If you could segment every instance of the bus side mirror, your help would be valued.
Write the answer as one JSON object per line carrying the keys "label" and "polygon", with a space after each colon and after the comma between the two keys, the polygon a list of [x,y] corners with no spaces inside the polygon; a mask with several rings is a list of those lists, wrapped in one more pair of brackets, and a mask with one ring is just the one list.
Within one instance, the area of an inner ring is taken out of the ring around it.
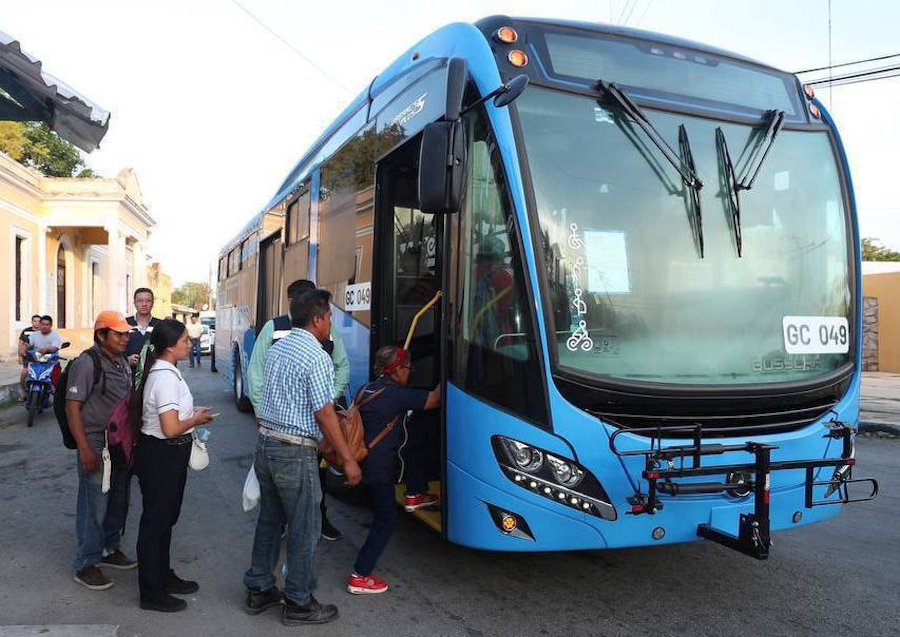
{"label": "bus side mirror", "polygon": [[434,214],[454,213],[458,211],[464,194],[467,164],[467,145],[465,128],[461,120],[457,119],[452,121],[439,121],[428,124],[423,130],[419,158],[418,192],[419,198],[419,208],[422,212]]}

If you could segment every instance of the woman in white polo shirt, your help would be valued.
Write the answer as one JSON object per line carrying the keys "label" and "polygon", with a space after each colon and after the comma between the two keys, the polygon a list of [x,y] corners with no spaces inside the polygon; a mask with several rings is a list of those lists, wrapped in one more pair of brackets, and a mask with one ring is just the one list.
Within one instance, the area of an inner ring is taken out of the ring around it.
{"label": "woman in white polo shirt", "polygon": [[138,476],[143,499],[143,511],[140,523],[137,547],[141,609],[174,612],[186,608],[186,602],[171,594],[186,595],[198,591],[198,583],[180,579],[170,567],[170,551],[172,529],[179,516],[183,497],[194,427],[213,420],[208,407],[194,407],[192,394],[175,364],[188,357],[190,346],[185,325],[173,319],[166,319],[158,324],[153,331],[145,361],[140,367],[138,392],[141,409],[141,435],[135,451],[135,472]]}

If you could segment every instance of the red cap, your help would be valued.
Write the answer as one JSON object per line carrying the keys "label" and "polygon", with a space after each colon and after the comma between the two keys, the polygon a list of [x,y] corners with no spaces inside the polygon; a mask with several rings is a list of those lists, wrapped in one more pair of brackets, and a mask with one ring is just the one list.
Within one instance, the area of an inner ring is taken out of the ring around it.
{"label": "red cap", "polygon": [[115,311],[107,310],[100,313],[97,317],[94,326],[94,331],[102,329],[110,329],[117,332],[124,333],[131,331],[131,327],[126,321],[124,317],[121,313]]}

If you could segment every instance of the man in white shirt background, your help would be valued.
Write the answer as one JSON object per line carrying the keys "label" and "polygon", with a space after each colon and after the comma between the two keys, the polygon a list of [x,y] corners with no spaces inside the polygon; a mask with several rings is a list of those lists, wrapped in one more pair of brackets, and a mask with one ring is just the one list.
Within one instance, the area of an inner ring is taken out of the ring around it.
{"label": "man in white shirt background", "polygon": [[202,368],[201,357],[201,339],[203,332],[203,326],[199,321],[197,315],[191,315],[190,319],[186,326],[191,345],[189,361],[189,366],[193,369],[196,358],[196,363],[198,368]]}
{"label": "man in white shirt background", "polygon": [[56,353],[61,347],[62,343],[62,339],[58,332],[53,329],[53,319],[49,315],[45,315],[40,318],[40,327],[38,331],[32,332],[28,335],[29,343],[29,348],[35,350],[37,354],[45,354]]}

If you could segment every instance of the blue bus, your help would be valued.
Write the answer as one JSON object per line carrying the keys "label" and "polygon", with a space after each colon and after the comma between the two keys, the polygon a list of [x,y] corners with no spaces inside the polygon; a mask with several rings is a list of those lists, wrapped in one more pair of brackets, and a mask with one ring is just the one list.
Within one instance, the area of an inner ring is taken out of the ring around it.
{"label": "blue bus", "polygon": [[474,24],[450,24],[420,41],[375,78],[307,151],[268,204],[220,253],[216,348],[219,363],[241,409],[247,409],[245,372],[258,328],[286,308],[285,285],[306,277],[332,293],[334,317],[351,358],[351,393],[371,378],[370,357],[381,345],[403,343],[414,317],[440,291],[440,301],[418,322],[411,344],[414,386],[443,385],[445,401],[439,414],[407,423],[428,433],[418,452],[425,453],[442,496],[440,512],[420,512],[449,542],[492,551],[541,551],[614,548],[709,539],[761,560],[767,557],[772,533],[833,517],[846,503],[874,498],[878,483],[852,476],[859,409],[861,333],[860,247],[852,183],[838,130],[820,102],[793,75],[735,54],[661,34],[607,25],[491,16]]}

